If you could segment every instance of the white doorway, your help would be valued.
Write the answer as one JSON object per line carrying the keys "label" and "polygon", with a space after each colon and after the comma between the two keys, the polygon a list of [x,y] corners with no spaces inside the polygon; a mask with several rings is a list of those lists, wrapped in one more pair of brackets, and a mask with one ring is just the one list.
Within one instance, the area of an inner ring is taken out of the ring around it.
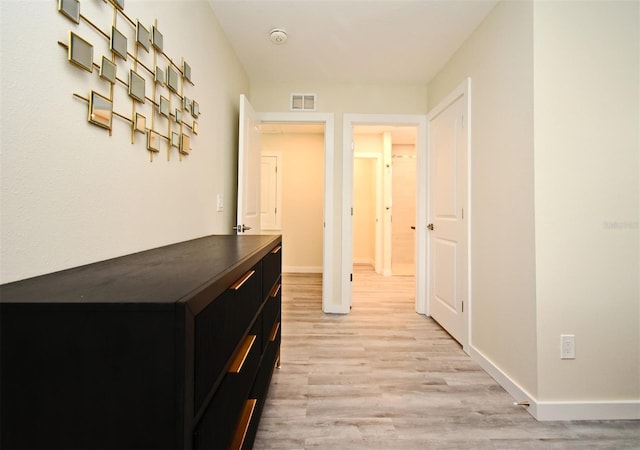
{"label": "white doorway", "polygon": [[[283,273],[312,273],[321,274],[323,270],[323,240],[324,144],[324,125],[320,123],[307,124],[270,122],[260,124],[260,141],[263,169],[261,196],[261,211],[264,211],[261,231],[269,233],[277,232],[283,236],[283,246],[286,250],[283,254],[282,267]],[[267,227],[272,216],[280,219],[278,228]]]}
{"label": "white doorway", "polygon": [[322,310],[326,313],[344,313],[343,306],[338,295],[339,285],[336,280],[340,278],[339,267],[340,255],[334,241],[336,222],[334,207],[334,188],[335,184],[334,175],[334,115],[330,113],[296,112],[287,113],[275,112],[257,112],[261,124],[270,123],[309,124],[322,124],[324,128],[324,152],[323,227],[322,250]]}
{"label": "white doorway", "polygon": [[[416,115],[367,115],[345,114],[343,121],[343,168],[342,251],[341,298],[344,312],[348,312],[352,302],[352,289],[353,245],[354,157],[355,153],[354,128],[362,126],[412,127],[417,131],[415,169],[416,173],[426,173],[426,116]],[[426,266],[426,204],[426,180],[424,176],[417,184],[415,216],[415,243],[414,248],[415,254],[415,310],[423,315],[426,311],[426,283],[427,279]],[[390,231],[392,222],[391,203],[392,187],[390,182],[383,189],[383,201],[382,222]],[[391,148],[389,144],[389,150],[383,154],[383,160],[384,170],[391,171]],[[383,247],[383,253],[387,253],[389,265],[391,265],[391,239]]]}

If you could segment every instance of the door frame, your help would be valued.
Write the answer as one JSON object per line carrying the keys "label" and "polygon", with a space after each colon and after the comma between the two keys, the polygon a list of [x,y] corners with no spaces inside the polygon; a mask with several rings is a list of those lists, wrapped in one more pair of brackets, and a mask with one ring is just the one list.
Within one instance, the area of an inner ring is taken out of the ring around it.
{"label": "door frame", "polygon": [[337,266],[339,261],[338,256],[334,251],[335,229],[334,198],[334,113],[292,112],[255,112],[262,123],[324,123],[324,217],[323,240],[323,265],[322,288],[322,311],[329,313],[334,312],[335,303],[332,299],[334,286],[334,277],[333,268]]}
{"label": "door frame", "polygon": [[353,228],[352,216],[353,198],[353,160],[354,156],[353,135],[353,125],[374,125],[415,126],[417,130],[416,155],[417,184],[416,203],[416,244],[415,311],[420,314],[428,314],[427,307],[428,278],[427,265],[428,258],[427,237],[427,193],[428,185],[426,177],[419,177],[420,174],[428,173],[427,132],[427,115],[355,114],[343,114],[343,150],[342,181],[343,191],[342,216],[341,265],[342,269],[340,285],[342,312],[348,313],[352,303],[352,288],[353,240],[352,236]]}
{"label": "door frame", "polygon": [[[467,200],[464,206],[466,215],[466,262],[466,300],[463,316],[463,330],[461,338],[461,344],[465,353],[470,354],[471,336],[471,314],[473,305],[472,296],[471,256],[471,233],[472,205],[472,196],[471,186],[472,176],[471,169],[472,147],[472,138],[471,80],[470,76],[457,86],[436,105],[427,115],[427,133],[430,134],[430,122],[456,100],[463,95],[466,102],[465,106],[466,122],[464,125],[467,131],[467,139],[466,172],[467,183],[466,190]],[[429,315],[429,301],[428,297],[430,290],[427,291],[426,306],[427,315]],[[430,156],[430,150],[429,141],[427,141],[427,158]],[[431,179],[428,184],[427,195],[431,190]],[[427,202],[431,201],[428,194]],[[431,256],[429,249],[428,259]],[[427,217],[430,218],[430,211]]]}

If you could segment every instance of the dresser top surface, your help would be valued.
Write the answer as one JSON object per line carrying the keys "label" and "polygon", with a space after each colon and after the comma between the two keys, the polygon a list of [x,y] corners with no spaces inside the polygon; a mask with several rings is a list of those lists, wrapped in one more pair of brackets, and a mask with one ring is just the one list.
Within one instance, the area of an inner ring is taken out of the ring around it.
{"label": "dresser top surface", "polygon": [[69,303],[104,304],[139,303],[170,304],[185,300],[196,291],[220,280],[235,269],[250,262],[254,264],[282,239],[276,235],[214,235],[170,245],[7,284],[0,286],[0,303]]}

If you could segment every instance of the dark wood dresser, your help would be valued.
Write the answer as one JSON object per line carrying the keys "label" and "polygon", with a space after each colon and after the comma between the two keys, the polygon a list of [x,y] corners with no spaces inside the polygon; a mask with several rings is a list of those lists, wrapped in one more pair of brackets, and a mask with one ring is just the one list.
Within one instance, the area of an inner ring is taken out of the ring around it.
{"label": "dark wood dresser", "polygon": [[234,236],[210,236],[0,286],[0,448],[93,449],[212,449],[251,448],[273,372],[279,362],[281,307],[281,236]]}

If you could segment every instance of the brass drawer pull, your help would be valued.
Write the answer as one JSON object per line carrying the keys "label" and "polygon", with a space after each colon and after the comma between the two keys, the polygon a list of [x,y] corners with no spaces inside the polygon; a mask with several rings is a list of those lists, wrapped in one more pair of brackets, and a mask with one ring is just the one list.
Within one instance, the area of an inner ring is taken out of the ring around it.
{"label": "brass drawer pull", "polygon": [[236,353],[230,366],[228,370],[229,373],[240,373],[243,365],[246,360],[249,353],[256,339],[256,335],[248,335],[244,340]]}
{"label": "brass drawer pull", "polygon": [[231,450],[241,449],[247,434],[249,425],[257,403],[257,399],[248,399],[244,407],[233,438],[230,448]]}
{"label": "brass drawer pull", "polygon": [[274,342],[275,340],[280,326],[280,322],[276,322],[274,325],[270,334],[270,339],[269,337],[270,342]]}
{"label": "brass drawer pull", "polygon": [[252,271],[247,272],[244,276],[233,284],[230,288],[232,290],[239,290],[242,285],[255,273],[255,270],[250,270]]}
{"label": "brass drawer pull", "polygon": [[272,254],[276,254],[281,251],[282,246],[280,245],[278,245],[278,246],[274,248],[271,252]]}
{"label": "brass drawer pull", "polygon": [[279,293],[281,287],[281,283],[278,283],[277,286],[274,287],[269,295],[271,298],[275,298],[278,294],[278,291]]}

